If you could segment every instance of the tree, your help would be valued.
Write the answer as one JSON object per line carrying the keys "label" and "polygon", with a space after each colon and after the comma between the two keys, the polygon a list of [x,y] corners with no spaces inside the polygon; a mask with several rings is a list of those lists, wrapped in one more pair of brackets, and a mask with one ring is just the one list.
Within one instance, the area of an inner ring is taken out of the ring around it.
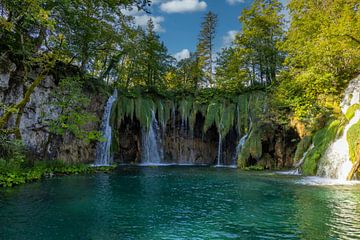
{"label": "tree", "polygon": [[284,55],[279,48],[279,44],[283,41],[284,35],[284,24],[283,15],[281,14],[282,6],[280,2],[276,0],[255,0],[249,9],[245,9],[240,17],[240,21],[242,24],[242,32],[236,37],[234,49],[238,52],[237,55],[243,58],[244,67],[249,69],[248,81],[253,85],[258,83],[265,84],[269,84],[276,80],[277,74],[281,68],[284,59]]}
{"label": "tree", "polygon": [[242,89],[247,86],[246,77],[249,73],[249,69],[245,67],[242,56],[238,55],[239,51],[232,47],[228,48],[225,48],[220,52],[216,61],[216,83],[218,88],[224,89],[228,91],[238,91]]}
{"label": "tree", "polygon": [[213,51],[215,34],[217,21],[217,15],[210,11],[205,15],[203,23],[202,21],[201,28],[197,46],[196,53],[198,60],[199,65],[204,72],[205,86],[214,84],[213,73]]}
{"label": "tree", "polygon": [[278,105],[288,109],[293,113],[295,117],[306,123],[311,127],[314,119],[335,113],[339,113],[339,106],[341,94],[349,79],[360,72],[360,45],[359,41],[360,31],[360,19],[359,2],[355,0],[314,1],[292,0],[288,6],[292,21],[289,28],[282,49],[288,53],[285,63],[289,70],[282,74],[282,80],[275,93],[275,99]]}
{"label": "tree", "polygon": [[[6,107],[6,111],[0,118],[0,129],[4,128],[12,115],[16,113],[16,127],[9,132],[19,133],[18,128],[23,110],[35,89],[55,65],[57,61],[61,61],[78,65],[83,71],[102,76],[101,69],[108,69],[107,65],[111,63],[109,55],[114,52],[122,51],[123,33],[126,29],[126,20],[120,9],[136,7],[144,9],[150,1],[146,0],[128,0],[106,1],[91,0],[87,1],[78,0],[74,1],[61,0],[57,1],[29,0],[3,0],[0,4],[0,41],[1,59],[10,59],[17,65],[18,69],[24,69],[23,81],[28,80],[28,75],[35,66],[42,71],[31,84],[20,101],[12,106]],[[99,68],[100,62],[103,67]]]}

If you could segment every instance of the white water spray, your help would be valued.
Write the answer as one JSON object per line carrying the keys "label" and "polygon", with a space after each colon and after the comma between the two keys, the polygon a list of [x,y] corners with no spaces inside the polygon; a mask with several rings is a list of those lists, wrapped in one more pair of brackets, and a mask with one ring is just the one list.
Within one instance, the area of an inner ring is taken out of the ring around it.
{"label": "white water spray", "polygon": [[101,127],[102,135],[105,140],[106,141],[100,142],[98,143],[96,151],[96,159],[94,165],[95,166],[108,166],[111,164],[112,158],[110,150],[112,139],[112,129],[110,125],[110,120],[111,110],[114,102],[116,101],[117,97],[117,91],[115,88],[113,95],[109,97],[109,98],[105,107]]}
{"label": "white water spray", "polygon": [[[352,163],[350,159],[349,152],[349,146],[347,140],[347,134],[350,128],[360,120],[360,112],[358,109],[352,118],[345,127],[341,136],[341,137],[334,141],[327,150],[324,156],[320,159],[320,163],[318,169],[317,175],[322,177],[331,178],[337,179],[341,181],[345,181],[352,167]],[[341,102],[342,111],[345,115],[351,105],[358,104],[360,103],[360,76],[350,82],[348,87],[345,91],[345,94],[342,103]]]}
{"label": "white water spray", "polygon": [[155,113],[152,109],[152,113],[150,125],[148,130],[147,131],[143,130],[142,133],[142,165],[156,165],[161,164],[161,160],[163,159],[163,152],[161,147],[158,146],[160,146],[158,138],[159,125],[156,119]]}
{"label": "white water spray", "polygon": [[245,134],[239,141],[238,145],[237,145],[235,154],[233,159],[234,163],[234,165],[237,165],[237,160],[240,153],[248,137],[248,134]]}

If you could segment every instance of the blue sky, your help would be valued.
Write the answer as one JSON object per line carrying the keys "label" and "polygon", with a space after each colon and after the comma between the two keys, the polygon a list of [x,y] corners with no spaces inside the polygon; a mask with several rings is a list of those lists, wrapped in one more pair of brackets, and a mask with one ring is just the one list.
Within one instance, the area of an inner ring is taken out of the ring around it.
{"label": "blue sky", "polygon": [[155,29],[158,33],[168,49],[170,54],[175,56],[179,59],[186,57],[190,51],[194,51],[196,47],[198,37],[203,19],[206,12],[211,11],[218,15],[218,22],[216,31],[215,46],[216,51],[229,44],[237,31],[241,30],[241,26],[238,19],[241,13],[242,9],[250,7],[252,0],[154,0],[150,10],[152,14],[148,15],[142,12],[132,11],[127,11],[126,14],[134,16],[135,25],[146,26],[148,18],[152,18],[155,25]]}

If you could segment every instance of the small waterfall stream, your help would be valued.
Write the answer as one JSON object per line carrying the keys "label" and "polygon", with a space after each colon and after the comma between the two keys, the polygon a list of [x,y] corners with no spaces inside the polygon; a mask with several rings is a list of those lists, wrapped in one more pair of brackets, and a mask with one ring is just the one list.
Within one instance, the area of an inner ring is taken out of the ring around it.
{"label": "small waterfall stream", "polygon": [[218,134],[219,138],[218,136],[218,142],[217,157],[217,162],[216,166],[218,167],[222,166],[221,162],[222,148],[222,137],[220,131]]}
{"label": "small waterfall stream", "polygon": [[[320,163],[318,168],[317,175],[323,177],[329,178],[333,178],[341,181],[345,181],[352,167],[352,163],[350,159],[349,152],[349,146],[347,140],[347,134],[350,128],[355,124],[360,121],[360,111],[356,110],[354,115],[352,119],[346,125],[340,138],[336,139],[330,146],[327,150],[324,156],[320,159]],[[345,91],[345,94],[341,104],[343,114],[346,114],[347,111],[352,105],[360,103],[360,77],[359,77],[352,80]]]}
{"label": "small waterfall stream", "polygon": [[110,125],[110,120],[111,110],[114,102],[116,101],[117,97],[117,91],[115,88],[113,95],[109,97],[109,98],[105,106],[104,114],[103,115],[101,127],[102,135],[105,140],[106,141],[100,142],[98,144],[96,150],[96,159],[94,165],[95,166],[108,166],[112,163],[111,162],[112,159],[110,150],[112,139],[112,129]]}
{"label": "small waterfall stream", "polygon": [[152,111],[152,115],[150,125],[148,131],[142,130],[142,165],[157,165],[161,164],[161,160],[163,159],[163,152],[161,147],[159,146],[161,145],[158,138],[159,136],[159,126],[154,111]]}
{"label": "small waterfall stream", "polygon": [[242,149],[244,144],[245,144],[246,140],[247,140],[248,134],[245,134],[239,141],[238,145],[237,145],[235,154],[233,159],[234,163],[234,165],[237,165],[237,160],[240,153]]}

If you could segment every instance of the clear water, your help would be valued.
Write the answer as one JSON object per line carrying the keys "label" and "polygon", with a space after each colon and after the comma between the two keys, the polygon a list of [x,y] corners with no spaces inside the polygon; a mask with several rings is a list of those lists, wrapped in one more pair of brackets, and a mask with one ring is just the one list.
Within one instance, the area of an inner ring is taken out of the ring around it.
{"label": "clear water", "polygon": [[360,185],[340,186],[317,186],[300,184],[302,177],[277,175],[272,173],[256,173],[244,172],[234,169],[191,167],[178,167],[144,168],[123,168],[114,173],[79,176],[58,177],[9,189],[0,189],[0,239],[93,239],[241,239],[360,239]]}

